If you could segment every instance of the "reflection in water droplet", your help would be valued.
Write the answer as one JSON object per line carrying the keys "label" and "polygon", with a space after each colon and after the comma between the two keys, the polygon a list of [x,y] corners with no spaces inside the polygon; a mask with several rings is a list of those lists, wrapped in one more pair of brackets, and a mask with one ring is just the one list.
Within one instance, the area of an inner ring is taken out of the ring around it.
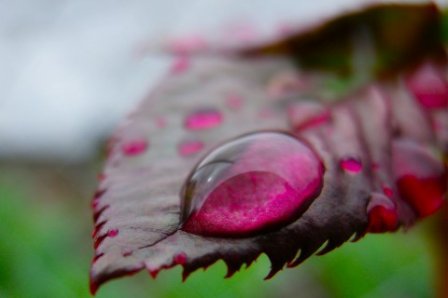
{"label": "reflection in water droplet", "polygon": [[183,229],[189,232],[203,235],[224,236],[244,236],[256,233],[262,230],[272,229],[290,222],[302,214],[321,191],[324,169],[320,160],[310,147],[299,140],[287,134],[275,132],[261,132],[247,135],[234,139],[222,145],[210,153],[193,169],[182,190],[182,215]]}
{"label": "reflection in water droplet", "polygon": [[178,151],[180,155],[185,157],[188,156],[192,155],[199,152],[200,151],[204,148],[204,143],[200,141],[196,140],[188,140],[180,143],[178,147]]}
{"label": "reflection in water droplet", "polygon": [[443,161],[435,156],[430,150],[415,142],[404,140],[399,140],[393,142],[393,168],[399,194],[414,210],[420,217],[424,217],[433,213],[439,209],[443,203],[447,188],[447,174],[444,168]]}
{"label": "reflection in water droplet", "polygon": [[360,173],[362,169],[362,163],[358,159],[352,158],[345,158],[340,161],[340,167],[345,171],[349,173]]}
{"label": "reflection in water droplet", "polygon": [[184,124],[185,128],[192,130],[198,130],[209,129],[217,126],[221,123],[223,119],[222,114],[218,110],[214,109],[203,109],[194,112],[188,115],[185,120]]}
{"label": "reflection in water droplet", "polygon": [[140,154],[146,151],[148,146],[147,140],[139,139],[138,140],[134,140],[127,142],[122,145],[122,151],[125,155],[130,156],[135,156]]}

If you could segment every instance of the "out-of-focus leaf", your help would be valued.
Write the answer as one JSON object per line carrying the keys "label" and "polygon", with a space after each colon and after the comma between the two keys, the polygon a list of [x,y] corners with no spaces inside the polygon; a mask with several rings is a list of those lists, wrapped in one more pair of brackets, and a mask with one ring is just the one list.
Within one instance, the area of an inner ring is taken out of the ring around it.
{"label": "out-of-focus leaf", "polygon": [[[266,38],[254,38],[247,40],[243,39],[236,43],[215,35],[216,39],[186,38],[173,41],[165,50],[178,54],[220,54],[227,53],[249,55],[286,55],[292,57],[302,67],[310,69],[324,69],[347,75],[351,73],[357,76],[369,74],[382,75],[397,71],[413,63],[423,55],[443,50],[440,43],[445,31],[445,21],[442,13],[435,3],[430,2],[418,4],[401,2],[386,5],[375,3],[364,4],[346,14],[329,19],[325,19],[308,26],[300,25],[291,25],[285,30],[279,30],[277,35]],[[250,30],[243,26],[244,32]],[[235,31],[237,37],[239,31]]]}

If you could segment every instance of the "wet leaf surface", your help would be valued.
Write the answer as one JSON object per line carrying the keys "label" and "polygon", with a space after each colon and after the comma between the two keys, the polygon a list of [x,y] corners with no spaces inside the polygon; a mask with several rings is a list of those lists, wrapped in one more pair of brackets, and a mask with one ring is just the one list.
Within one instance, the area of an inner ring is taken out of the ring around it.
{"label": "wet leaf surface", "polygon": [[91,272],[91,292],[107,280],[147,269],[154,278],[159,271],[177,265],[183,265],[184,278],[199,267],[206,267],[221,259],[228,265],[228,278],[244,264],[248,265],[264,252],[272,263],[267,279],[285,267],[294,267],[315,253],[323,255],[351,239],[357,240],[368,232],[387,232],[410,226],[417,220],[436,212],[443,202],[446,191],[446,164],[442,161],[448,150],[447,123],[448,116],[445,60],[426,60],[414,68],[388,78],[372,82],[334,103],[325,103],[322,88],[330,76],[324,73],[304,72],[297,68],[289,57],[185,57],[175,64],[166,78],[135,110],[117,130],[109,143],[109,154],[93,204],[95,227],[94,233],[95,251]]}

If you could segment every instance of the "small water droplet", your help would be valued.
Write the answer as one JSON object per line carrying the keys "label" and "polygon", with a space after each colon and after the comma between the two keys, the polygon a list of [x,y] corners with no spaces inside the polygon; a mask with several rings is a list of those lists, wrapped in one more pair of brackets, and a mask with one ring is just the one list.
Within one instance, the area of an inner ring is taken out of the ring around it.
{"label": "small water droplet", "polygon": [[189,232],[203,235],[224,236],[243,236],[253,234],[263,230],[273,229],[290,222],[302,214],[321,191],[324,169],[321,161],[311,148],[296,138],[287,134],[275,132],[261,132],[242,136],[229,141],[208,154],[193,170],[182,189],[182,229]]}
{"label": "small water droplet", "polygon": [[399,194],[415,211],[419,217],[424,217],[433,213],[439,209],[443,203],[447,189],[447,174],[441,157],[436,156],[427,148],[415,142],[406,140],[398,140],[393,142],[393,169]]}
{"label": "small water droplet", "polygon": [[383,191],[384,193],[388,198],[392,198],[394,193],[392,188],[386,185],[383,185]]}
{"label": "small water droplet", "polygon": [[148,146],[148,142],[146,140],[140,139],[136,139],[138,140],[132,140],[127,142],[122,145],[122,152],[127,156],[134,156],[139,155],[143,153],[147,150]]}
{"label": "small water droplet", "polygon": [[408,77],[406,81],[408,87],[420,103],[425,107],[431,109],[446,107],[448,106],[448,83],[444,77],[443,72],[434,65],[430,63],[426,63],[421,66]]}
{"label": "small water droplet", "polygon": [[382,233],[390,231],[395,231],[398,227],[399,220],[397,210],[394,202],[384,195],[379,193],[373,193],[371,196],[371,200],[367,208],[368,216],[368,226],[367,231],[371,233]]}
{"label": "small water droplet", "polygon": [[291,127],[296,131],[302,131],[306,129],[314,128],[327,123],[331,120],[331,111],[327,108],[319,104],[311,102],[302,102],[289,105],[287,110],[289,122]]}
{"label": "small water droplet", "polygon": [[117,229],[112,229],[107,232],[107,236],[112,238],[117,236],[119,234],[119,230]]}
{"label": "small water droplet", "polygon": [[190,61],[189,57],[185,56],[180,56],[176,58],[171,66],[170,72],[177,75],[183,73],[189,69],[190,65]]}
{"label": "small water droplet", "polygon": [[359,173],[361,172],[363,167],[361,161],[355,158],[345,158],[340,161],[340,166],[345,172],[350,173]]}
{"label": "small water droplet", "polygon": [[176,254],[173,259],[173,262],[176,264],[182,265],[186,263],[187,259],[187,255],[183,252],[179,252],[181,253]]}
{"label": "small water droplet", "polygon": [[201,151],[204,147],[204,143],[200,141],[196,140],[187,140],[182,142],[181,142],[178,147],[178,151],[180,155],[185,157],[196,154],[197,153]]}
{"label": "small water droplet", "polygon": [[187,116],[184,123],[185,128],[192,130],[198,130],[209,129],[217,126],[222,123],[223,118],[222,113],[215,109],[210,108],[208,109],[202,109],[194,112],[188,115]]}

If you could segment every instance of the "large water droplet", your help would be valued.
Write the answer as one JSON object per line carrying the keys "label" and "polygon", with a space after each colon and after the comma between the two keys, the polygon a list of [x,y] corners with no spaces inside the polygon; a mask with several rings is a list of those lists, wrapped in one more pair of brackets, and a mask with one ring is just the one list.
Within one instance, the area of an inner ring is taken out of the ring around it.
{"label": "large water droplet", "polygon": [[447,177],[442,160],[433,154],[430,150],[415,142],[404,140],[400,140],[393,143],[393,167],[399,195],[412,207],[419,217],[425,217],[437,211],[442,206],[447,189]]}
{"label": "large water droplet", "polygon": [[210,153],[193,169],[182,190],[182,227],[185,231],[203,235],[240,237],[254,234],[264,230],[270,230],[291,222],[304,212],[321,191],[324,168],[322,162],[309,146],[296,138],[287,134],[276,132],[260,132],[242,136],[225,143]]}
{"label": "large water droplet", "polygon": [[201,109],[190,114],[186,117],[184,125],[187,129],[194,130],[198,130],[209,129],[218,126],[222,121],[222,113],[215,109]]}

